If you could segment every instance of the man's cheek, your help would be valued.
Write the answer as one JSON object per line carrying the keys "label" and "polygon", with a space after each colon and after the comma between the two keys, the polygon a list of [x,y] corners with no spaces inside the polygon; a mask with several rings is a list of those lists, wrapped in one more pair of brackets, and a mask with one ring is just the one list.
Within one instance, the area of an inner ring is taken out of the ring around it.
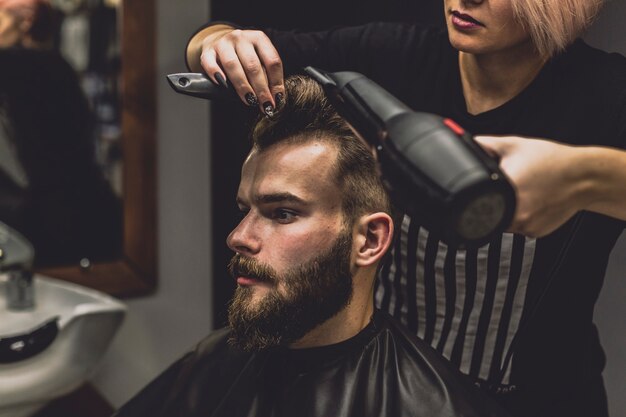
{"label": "man's cheek", "polygon": [[256,286],[250,289],[250,294],[247,299],[246,306],[247,310],[253,310],[258,308],[262,304],[264,300],[266,300],[270,293],[275,290],[270,288],[266,286]]}
{"label": "man's cheek", "polygon": [[292,292],[290,283],[285,282],[281,280],[276,284],[275,291],[277,296],[282,299],[288,301],[292,299],[293,295],[293,290]]}

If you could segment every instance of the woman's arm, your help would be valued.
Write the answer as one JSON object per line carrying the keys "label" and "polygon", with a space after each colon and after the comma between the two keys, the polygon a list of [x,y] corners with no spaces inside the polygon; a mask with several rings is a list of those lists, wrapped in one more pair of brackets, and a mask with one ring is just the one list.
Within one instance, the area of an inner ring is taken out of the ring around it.
{"label": "woman's arm", "polygon": [[359,71],[378,81],[384,81],[384,87],[399,89],[398,80],[406,80],[415,75],[410,73],[425,52],[424,46],[433,44],[434,33],[418,26],[395,23],[372,23],[360,26],[335,28],[317,32],[279,31],[270,29],[258,30],[237,28],[232,24],[217,23],[199,30],[191,39],[187,48],[188,67],[195,71],[205,71],[217,84],[216,73],[228,80],[245,104],[258,105],[265,111],[265,103],[276,107],[276,96],[284,93],[283,72],[292,73],[300,71],[302,67],[310,65],[331,71],[346,70]]}
{"label": "woman's arm", "polygon": [[584,210],[595,212],[626,221],[626,151],[613,148],[590,146],[570,146],[546,140],[517,137],[504,137],[480,136],[475,139],[489,152],[499,157],[501,168],[510,179],[517,191],[518,205],[510,231],[534,237],[539,237],[549,234],[563,224],[579,211]]}
{"label": "woman's arm", "polygon": [[227,80],[234,87],[243,103],[252,106],[260,106],[262,111],[272,113],[284,93],[282,61],[271,41],[263,32],[255,30],[242,30],[231,25],[219,23],[204,28],[193,35],[188,44],[186,52],[187,65],[194,72],[204,72],[217,84],[222,84]]}

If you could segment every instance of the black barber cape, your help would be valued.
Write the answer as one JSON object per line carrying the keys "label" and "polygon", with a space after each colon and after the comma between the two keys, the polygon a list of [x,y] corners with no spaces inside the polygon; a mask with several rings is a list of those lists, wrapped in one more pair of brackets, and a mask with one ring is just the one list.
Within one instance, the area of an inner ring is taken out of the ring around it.
{"label": "black barber cape", "polygon": [[257,353],[245,353],[236,350],[227,344],[228,329],[219,330],[207,337],[193,350],[174,364],[119,410],[115,417],[253,417],[404,417],[502,417],[509,416],[455,371],[429,346],[406,331],[385,313],[377,311],[369,325],[353,338],[335,345],[306,349],[291,350],[283,348]]}

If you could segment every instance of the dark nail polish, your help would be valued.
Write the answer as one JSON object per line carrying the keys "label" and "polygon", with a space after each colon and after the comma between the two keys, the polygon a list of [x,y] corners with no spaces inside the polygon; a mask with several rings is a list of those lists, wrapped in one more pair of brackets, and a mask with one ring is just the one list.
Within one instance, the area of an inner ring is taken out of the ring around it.
{"label": "dark nail polish", "polygon": [[278,107],[283,103],[284,95],[282,92],[280,92],[275,95],[276,106]]}
{"label": "dark nail polish", "polygon": [[225,88],[228,88],[228,85],[226,81],[223,76],[219,73],[215,73],[214,76],[217,81],[219,85]]}
{"label": "dark nail polish", "polygon": [[253,107],[258,105],[258,100],[256,96],[252,93],[248,93],[245,95],[245,99],[249,106]]}
{"label": "dark nail polish", "polygon": [[272,117],[274,114],[274,106],[268,101],[263,104],[264,113],[269,117]]}

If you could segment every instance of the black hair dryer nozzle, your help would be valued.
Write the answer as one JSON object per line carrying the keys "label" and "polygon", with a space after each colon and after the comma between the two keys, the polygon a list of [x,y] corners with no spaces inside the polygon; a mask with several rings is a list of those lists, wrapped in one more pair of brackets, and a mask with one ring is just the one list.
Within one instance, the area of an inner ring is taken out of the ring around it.
{"label": "black hair dryer nozzle", "polygon": [[505,230],[511,223],[515,209],[516,201],[514,189],[499,169],[497,161],[493,159],[472,139],[471,135],[451,120],[431,114],[415,112],[373,81],[358,73],[352,72],[326,73],[312,67],[306,67],[305,72],[322,85],[327,95],[339,112],[365,140],[377,150],[383,178],[397,207],[416,218],[432,233],[449,245],[461,247],[476,247],[485,244]]}

